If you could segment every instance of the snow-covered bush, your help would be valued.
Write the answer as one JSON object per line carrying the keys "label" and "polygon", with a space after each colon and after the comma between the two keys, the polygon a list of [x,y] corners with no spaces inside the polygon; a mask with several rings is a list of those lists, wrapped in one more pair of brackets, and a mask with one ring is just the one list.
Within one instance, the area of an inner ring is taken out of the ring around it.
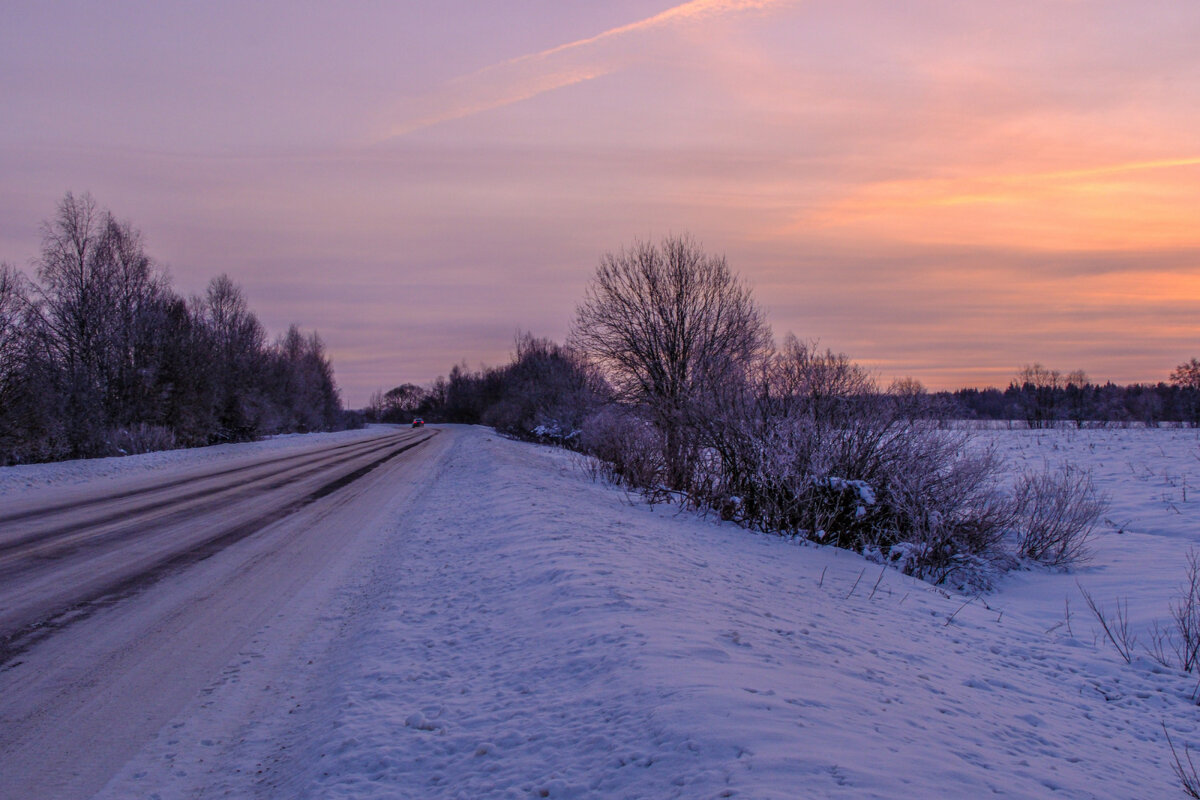
{"label": "snow-covered bush", "polygon": [[174,432],[163,426],[141,423],[110,431],[108,438],[109,446],[114,455],[128,455],[175,449],[178,445]]}
{"label": "snow-covered bush", "polygon": [[996,573],[1015,565],[1004,545],[1014,518],[1014,503],[998,488],[1002,463],[988,450],[968,448],[964,434],[937,428],[929,428],[909,434],[911,462],[899,457],[887,474],[891,525],[883,542],[890,543],[889,556],[902,571],[928,581],[978,589],[989,588]]}
{"label": "snow-covered bush", "polygon": [[580,450],[599,459],[606,465],[607,477],[614,482],[646,491],[655,491],[660,487],[665,468],[662,459],[662,445],[657,428],[630,409],[617,405],[610,405],[599,410],[584,421],[579,438]]}
{"label": "snow-covered bush", "polygon": [[1022,557],[1052,566],[1067,566],[1087,559],[1087,539],[1107,505],[1106,500],[1098,493],[1088,472],[1070,465],[1063,465],[1059,470],[1028,473],[1020,477],[1014,489],[1014,500],[1018,532],[1017,553]]}
{"label": "snow-covered bush", "polygon": [[909,573],[937,582],[975,583],[1003,555],[1001,546],[1013,519],[1011,501],[998,489],[1000,464],[989,451],[968,447],[969,431],[944,425],[940,413],[906,382],[897,391],[881,392],[870,375],[845,357],[790,338],[764,368],[758,383],[724,391],[722,407],[702,417],[704,440],[717,457],[707,468],[707,479],[694,485],[710,487],[702,502],[749,526],[877,555]]}

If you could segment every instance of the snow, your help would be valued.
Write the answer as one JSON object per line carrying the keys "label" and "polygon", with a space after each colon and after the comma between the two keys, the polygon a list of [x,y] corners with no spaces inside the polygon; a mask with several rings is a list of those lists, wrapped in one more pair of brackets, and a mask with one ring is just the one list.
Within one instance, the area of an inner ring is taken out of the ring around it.
{"label": "snow", "polygon": [[[957,597],[844,552],[757,534],[665,506],[648,507],[617,488],[592,482],[575,455],[505,440],[482,428],[459,429],[425,490],[391,521],[386,542],[328,612],[324,633],[293,654],[289,671],[267,670],[252,652],[240,656],[136,758],[119,772],[101,796],[193,796],[497,798],[787,798],[1032,797],[1115,798],[1179,796],[1162,725],[1178,745],[1200,743],[1192,677],[1157,668],[1145,658],[1126,665],[1098,635],[1079,598],[1076,579],[1102,599],[1126,596],[1139,624],[1164,610],[1182,573],[1181,556],[1197,537],[1194,502],[1198,443],[1195,431],[991,432],[1016,469],[1064,460],[1089,467],[1112,501],[1109,523],[1095,536],[1093,564],[1071,575],[1039,570],[1012,574],[995,595]],[[1064,625],[1064,598],[1071,598],[1072,622]]]}
{"label": "snow", "polygon": [[[839,491],[854,490],[862,503],[866,506],[874,505],[876,501],[875,489],[866,482],[861,480],[851,480],[830,475],[826,480],[826,484],[829,488]],[[860,517],[865,510],[860,506]]]}
{"label": "snow", "polygon": [[1087,564],[1068,572],[1038,571],[1010,574],[996,600],[1047,627],[1065,622],[1069,605],[1073,627],[1089,616],[1077,583],[1091,593],[1100,604],[1112,610],[1118,598],[1128,603],[1132,626],[1145,642],[1148,628],[1155,620],[1166,623],[1170,606],[1186,576],[1187,552],[1200,546],[1200,457],[1200,429],[1139,429],[989,431],[983,436],[1011,466],[1012,472],[1070,464],[1090,471],[1096,486],[1107,498],[1110,504],[1090,544],[1092,555]]}
{"label": "snow", "polygon": [[134,479],[140,476],[165,470],[194,468],[210,463],[298,452],[312,447],[318,443],[348,442],[381,435],[395,429],[390,426],[372,425],[362,429],[320,434],[288,434],[270,437],[256,442],[227,444],[196,448],[162,451],[132,456],[119,456],[7,467],[0,467],[0,498],[11,498],[29,490],[79,485],[99,480]]}

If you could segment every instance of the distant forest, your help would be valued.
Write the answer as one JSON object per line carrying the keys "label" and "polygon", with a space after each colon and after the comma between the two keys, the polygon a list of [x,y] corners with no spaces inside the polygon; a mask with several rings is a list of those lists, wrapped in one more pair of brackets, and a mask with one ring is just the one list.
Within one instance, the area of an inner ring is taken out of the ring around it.
{"label": "distant forest", "polygon": [[1006,389],[964,389],[934,394],[957,418],[1024,422],[1030,429],[1070,425],[1081,427],[1100,425],[1200,425],[1200,362],[1193,359],[1175,369],[1167,383],[1125,385],[1092,383],[1083,372],[1061,373],[1036,364],[1023,368]]}
{"label": "distant forest", "polygon": [[[374,395],[364,413],[371,422],[407,422],[418,416],[429,421],[486,424],[521,438],[558,441],[566,439],[607,392],[600,379],[588,372],[577,355],[562,345],[527,334],[519,334],[510,364],[473,370],[462,363],[427,388],[408,383]],[[923,407],[939,418],[1009,422],[1028,428],[1118,426],[1200,426],[1200,361],[1193,360],[1176,368],[1168,381],[1151,384],[1092,383],[1082,372],[1062,373],[1034,364],[1021,369],[1006,388],[972,388],[928,393]],[[904,390],[924,394],[918,382],[906,379]]]}
{"label": "distant forest", "polygon": [[331,365],[318,334],[305,334],[294,325],[273,343],[234,282],[224,274],[211,280],[204,295],[186,300],[173,291],[166,273],[145,251],[140,232],[97,205],[90,195],[65,195],[53,219],[43,224],[43,241],[34,279],[7,264],[0,264],[0,464],[104,456],[251,439],[268,434],[336,429],[354,420],[343,412]]}

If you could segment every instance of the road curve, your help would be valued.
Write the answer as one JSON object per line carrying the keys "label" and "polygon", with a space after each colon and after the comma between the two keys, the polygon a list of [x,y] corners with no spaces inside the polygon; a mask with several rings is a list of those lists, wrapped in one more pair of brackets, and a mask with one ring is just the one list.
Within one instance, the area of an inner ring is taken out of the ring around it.
{"label": "road curve", "polygon": [[392,429],[382,435],[279,455],[222,463],[123,482],[100,482],[7,504],[0,512],[0,797],[90,798],[110,776],[268,620],[277,616],[276,650],[308,629],[339,583],[378,539],[382,521],[400,512],[402,499],[428,481],[448,436],[435,429]]}

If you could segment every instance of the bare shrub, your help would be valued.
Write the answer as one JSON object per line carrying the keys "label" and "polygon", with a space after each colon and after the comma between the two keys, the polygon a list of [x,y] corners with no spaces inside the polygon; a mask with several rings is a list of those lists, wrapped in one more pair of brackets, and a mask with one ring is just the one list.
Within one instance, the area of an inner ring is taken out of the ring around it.
{"label": "bare shrub", "polygon": [[111,431],[108,440],[115,454],[124,455],[132,455],[174,449],[178,446],[174,433],[167,427],[140,423],[128,427]]}
{"label": "bare shrub", "polygon": [[893,392],[881,393],[869,373],[841,355],[789,336],[780,350],[767,361],[756,381],[728,387],[718,396],[722,405],[705,418],[705,451],[716,455],[708,464],[711,488],[705,502],[728,517],[763,530],[801,536],[825,544],[877,554],[907,572],[935,582],[955,581],[979,587],[981,573],[992,568],[1013,518],[1012,504],[997,488],[1001,465],[990,451],[969,447],[969,431],[943,426],[941,412],[912,384],[899,384]]}
{"label": "bare shrub", "polygon": [[1180,783],[1182,789],[1188,797],[1200,800],[1200,776],[1194,763],[1188,745],[1184,743],[1183,758],[1181,758],[1173,743],[1164,723],[1163,728],[1173,759],[1173,771]]}
{"label": "bare shrub", "polygon": [[1127,600],[1123,603],[1119,598],[1116,602],[1115,611],[1110,615],[1104,610],[1087,590],[1077,583],[1080,590],[1083,595],[1088,606],[1099,623],[1105,636],[1115,648],[1120,656],[1128,663],[1132,663],[1132,656],[1137,644],[1137,639],[1131,630],[1128,612],[1128,604]]}
{"label": "bare shrub", "polygon": [[1187,570],[1186,581],[1180,588],[1174,601],[1170,604],[1171,624],[1165,627],[1157,621],[1152,622],[1149,634],[1149,643],[1144,649],[1147,655],[1163,667],[1188,672],[1200,671],[1200,553],[1191,548],[1187,555]]}
{"label": "bare shrub", "polygon": [[930,428],[910,435],[911,460],[898,460],[890,476],[889,498],[895,517],[889,556],[904,572],[934,583],[955,583],[978,589],[989,589],[994,572],[1010,565],[1002,546],[1014,519],[1014,504],[998,489],[998,475],[1003,466],[991,450],[971,451],[961,433]]}
{"label": "bare shrub", "polygon": [[1018,555],[1050,566],[1066,566],[1084,561],[1088,557],[1087,540],[1107,506],[1107,501],[1097,492],[1089,472],[1070,465],[1065,465],[1057,470],[1023,474],[1013,490],[1018,523]]}
{"label": "bare shrub", "polygon": [[1180,668],[1187,672],[1195,671],[1200,665],[1200,555],[1192,548],[1187,555],[1188,568],[1186,582],[1180,591],[1176,601],[1171,604],[1171,614],[1177,638],[1172,638],[1171,642]]}
{"label": "bare shrub", "polygon": [[662,485],[662,479],[665,471],[662,459],[662,446],[658,432],[650,423],[629,409],[614,404],[600,410],[584,421],[579,439],[582,451],[599,459],[607,465],[607,477],[614,482],[645,491],[657,491]]}

